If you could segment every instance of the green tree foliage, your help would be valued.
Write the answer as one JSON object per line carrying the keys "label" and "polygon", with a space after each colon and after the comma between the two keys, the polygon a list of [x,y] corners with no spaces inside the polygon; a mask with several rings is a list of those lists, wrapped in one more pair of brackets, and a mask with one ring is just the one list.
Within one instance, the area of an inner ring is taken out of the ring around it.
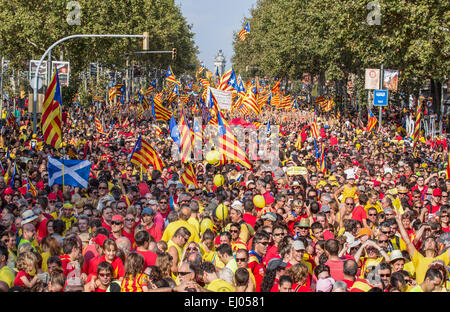
{"label": "green tree foliage", "polygon": [[[11,65],[18,70],[28,70],[28,60],[33,59],[40,59],[46,49],[56,41],[66,36],[76,34],[141,34],[147,30],[150,35],[150,50],[170,50],[176,47],[178,51],[176,60],[172,60],[170,54],[157,55],[150,54],[140,57],[152,66],[166,68],[170,63],[174,71],[181,74],[187,70],[192,70],[188,64],[196,63],[197,48],[194,43],[191,27],[181,13],[181,9],[170,0],[125,0],[115,1],[93,0],[78,0],[80,7],[80,25],[69,25],[67,18],[75,8],[66,9],[70,0],[0,0],[0,51],[6,58],[11,60]],[[86,70],[90,62],[102,61],[110,69],[123,67],[126,61],[124,54],[142,49],[142,39],[133,38],[121,39],[98,38],[92,39],[71,39],[56,47],[51,53],[59,59],[60,55],[71,62],[72,77],[75,79],[76,74]]]}
{"label": "green tree foliage", "polygon": [[251,32],[242,42],[236,34],[234,44],[234,55],[231,62],[238,71],[244,72],[247,66],[257,67],[260,75],[284,77],[300,80],[303,73],[310,73],[314,75],[325,74],[329,80],[339,80],[346,79],[350,73],[357,75],[359,81],[364,81],[364,68],[378,68],[383,64],[385,68],[400,70],[400,92],[415,93],[427,78],[441,81],[447,78],[450,59],[450,45],[448,4],[444,1],[423,0],[419,1],[397,0],[379,0],[380,8],[380,25],[367,20],[374,8],[366,8],[370,1],[356,0],[259,0],[255,8],[250,11],[251,16],[244,22],[250,21]]}

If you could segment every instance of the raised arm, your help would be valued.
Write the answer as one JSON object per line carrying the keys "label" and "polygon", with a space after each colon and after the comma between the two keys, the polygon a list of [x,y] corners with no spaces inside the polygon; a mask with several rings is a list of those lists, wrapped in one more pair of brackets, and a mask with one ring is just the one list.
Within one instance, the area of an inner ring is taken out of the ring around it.
{"label": "raised arm", "polygon": [[416,251],[416,249],[414,245],[411,241],[406,230],[405,229],[401,221],[400,215],[396,214],[395,217],[402,238],[405,242],[407,246],[410,257],[412,258],[414,254]]}

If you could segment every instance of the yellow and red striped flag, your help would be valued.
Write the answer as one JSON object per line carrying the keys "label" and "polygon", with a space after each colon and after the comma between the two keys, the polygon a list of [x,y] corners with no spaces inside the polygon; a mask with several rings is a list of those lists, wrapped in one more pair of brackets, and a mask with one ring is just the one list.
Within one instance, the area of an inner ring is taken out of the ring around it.
{"label": "yellow and red striped flag", "polygon": [[417,154],[416,147],[420,137],[420,124],[422,116],[422,102],[419,100],[416,116],[415,129],[414,127],[413,138],[413,153],[414,157],[417,157]]}
{"label": "yellow and red striped flag", "polygon": [[236,138],[231,129],[219,110],[217,110],[217,114],[219,131],[218,133],[219,137],[219,146],[218,150],[221,155],[222,161],[227,162],[236,162],[249,169],[251,169],[251,165],[245,153],[238,143]]}
{"label": "yellow and red striped flag", "polygon": [[62,129],[62,117],[61,115],[62,111],[61,107],[62,105],[62,101],[60,85],[57,70],[56,72],[56,68],[48,88],[46,92],[44,101],[43,105],[43,109],[41,123],[41,128],[44,135],[44,142],[50,145],[56,149],[60,147],[62,140],[61,127]]}
{"label": "yellow and red striped flag", "polygon": [[314,139],[318,140],[319,139],[319,135],[317,123],[315,119],[314,119],[313,123],[311,125],[311,133]]}
{"label": "yellow and red striped flag", "polygon": [[165,79],[168,81],[178,85],[179,86],[181,86],[181,83],[178,81],[177,81],[173,72],[170,65],[169,66],[167,70]]}
{"label": "yellow and red striped flag", "polygon": [[101,122],[100,121],[96,115],[94,118],[94,119],[96,127],[96,130],[101,134],[106,136],[108,134],[105,131],[103,126]]}
{"label": "yellow and red striped flag", "polygon": [[233,69],[231,68],[225,72],[222,76],[218,87],[219,90],[228,91],[232,91],[233,89],[233,87],[232,86],[228,84],[230,78],[232,74]]}
{"label": "yellow and red striped flag", "polygon": [[36,189],[29,178],[28,176],[27,178],[27,191],[31,193],[34,196],[32,197],[37,197],[37,191]]}
{"label": "yellow and red striped flag", "polygon": [[279,107],[281,102],[280,95],[278,94],[273,94],[272,92],[271,102],[270,100],[270,105],[273,107]]}
{"label": "yellow and red striped flag", "polygon": [[253,88],[249,88],[245,97],[242,101],[243,105],[246,106],[248,111],[252,111],[253,112],[257,115],[260,114],[261,111],[256,100],[255,87],[251,87]]}
{"label": "yellow and red striped flag", "polygon": [[447,163],[446,174],[446,179],[450,179],[450,151],[449,154]]}
{"label": "yellow and red striped flag", "polygon": [[368,110],[369,114],[368,116],[368,120],[367,131],[371,132],[375,127],[378,121],[377,119],[370,109],[369,107]]}
{"label": "yellow and red striped flag", "polygon": [[163,96],[162,92],[155,96],[152,102],[152,110],[154,118],[158,121],[167,121],[171,119],[172,113],[161,104],[163,103],[162,96]]}
{"label": "yellow and red striped flag", "polygon": [[180,126],[179,124],[180,140],[181,144],[180,145],[181,159],[183,163],[190,161],[194,137],[193,138],[193,134],[190,129],[185,118],[183,110],[181,111]]}
{"label": "yellow and red striped flag", "polygon": [[274,94],[278,94],[281,86],[280,87],[281,81],[281,79],[280,79],[278,80],[277,80],[276,84],[272,87],[271,92]]}
{"label": "yellow and red striped flag", "polygon": [[301,131],[300,133],[299,131],[297,140],[295,144],[295,148],[298,148],[296,149],[301,150],[302,147],[301,142],[302,142],[301,135]]}
{"label": "yellow and red striped flag", "polygon": [[138,166],[142,166],[147,169],[150,164],[154,167],[155,170],[161,170],[165,165],[158,153],[154,150],[150,143],[143,139],[140,134],[137,140],[132,153],[130,157],[130,161]]}
{"label": "yellow and red striped flag", "polygon": [[190,184],[194,184],[197,188],[199,187],[197,181],[195,174],[195,172],[191,163],[186,163],[185,165],[185,169],[183,173],[180,178],[180,180],[187,188]]}
{"label": "yellow and red striped flag", "polygon": [[243,41],[244,41],[247,34],[250,33],[250,27],[248,21],[245,26],[243,28],[238,34],[239,38]]}

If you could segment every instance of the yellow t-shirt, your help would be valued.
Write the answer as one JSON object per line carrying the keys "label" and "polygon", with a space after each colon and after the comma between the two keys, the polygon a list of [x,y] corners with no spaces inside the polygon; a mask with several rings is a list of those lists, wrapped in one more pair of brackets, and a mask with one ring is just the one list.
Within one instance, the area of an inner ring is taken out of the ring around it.
{"label": "yellow t-shirt", "polygon": [[417,284],[421,284],[424,281],[426,273],[430,264],[434,261],[436,260],[440,260],[444,261],[446,267],[449,263],[448,251],[444,253],[443,254],[433,258],[429,257],[425,257],[420,253],[416,250],[413,255],[412,260],[413,263],[415,268],[416,274],[416,280]]}
{"label": "yellow t-shirt", "polygon": [[344,203],[346,199],[346,198],[350,197],[354,199],[356,199],[356,186],[354,186],[351,188],[348,187],[346,183],[344,186],[344,188],[342,197],[342,201],[340,202]]}
{"label": "yellow t-shirt", "polygon": [[408,292],[424,292],[422,288],[421,289],[420,285],[418,285],[414,287],[409,290]]}
{"label": "yellow t-shirt", "polygon": [[47,262],[51,255],[50,252],[44,252],[42,253],[41,254],[42,258],[42,262],[41,269],[46,272],[48,272],[48,269]]}
{"label": "yellow t-shirt", "polygon": [[193,226],[197,231],[199,234],[200,232],[200,224],[198,220],[196,218],[190,217],[187,222]]}
{"label": "yellow t-shirt", "polygon": [[4,265],[0,270],[0,281],[5,281],[3,282],[7,283],[10,288],[14,286],[15,274],[13,270],[7,265]]}
{"label": "yellow t-shirt", "polygon": [[208,252],[206,250],[202,243],[201,245],[200,243],[200,249],[201,247],[203,257],[203,261],[213,262],[214,257],[215,253],[215,247],[214,245],[213,249]]}
{"label": "yellow t-shirt", "polygon": [[180,227],[184,227],[188,229],[190,231],[191,235],[188,241],[188,242],[193,241],[199,243],[200,241],[199,234],[195,227],[186,221],[182,220],[179,220],[169,223],[162,236],[161,240],[163,240],[167,242],[172,238],[175,233]]}
{"label": "yellow t-shirt", "polygon": [[380,257],[376,259],[369,259],[365,257],[361,257],[362,266],[361,267],[361,273],[360,278],[362,279],[366,278],[364,276],[366,272],[368,267],[372,266],[376,266],[380,263],[384,261],[384,257]]}
{"label": "yellow t-shirt", "polygon": [[235,287],[227,282],[221,279],[217,279],[205,286],[205,289],[215,292],[235,292]]}

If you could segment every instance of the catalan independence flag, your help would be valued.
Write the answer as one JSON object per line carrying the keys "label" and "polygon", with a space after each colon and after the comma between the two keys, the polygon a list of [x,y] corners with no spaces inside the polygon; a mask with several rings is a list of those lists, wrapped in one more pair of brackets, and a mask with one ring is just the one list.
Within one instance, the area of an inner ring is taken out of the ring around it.
{"label": "catalan independence flag", "polygon": [[95,116],[94,119],[96,127],[96,130],[101,134],[105,136],[106,136],[107,133],[106,133],[102,124],[100,120],[99,120],[97,116]]}
{"label": "catalan independence flag", "polygon": [[317,140],[319,139],[319,132],[317,123],[315,118],[314,117],[313,123],[311,125],[311,133],[314,139]]}
{"label": "catalan independence flag", "polygon": [[225,91],[231,91],[234,89],[228,83],[229,80],[232,74],[233,69],[232,68],[228,70],[222,75],[222,76],[219,83],[218,89]]}
{"label": "catalan independence flag", "polygon": [[143,139],[140,134],[137,140],[130,157],[130,161],[134,164],[147,168],[151,163],[155,170],[161,170],[165,165],[158,153],[154,150],[150,143]]}
{"label": "catalan independence flag", "polygon": [[295,144],[295,148],[298,148],[296,149],[301,150],[302,147],[301,142],[302,144],[301,133],[300,131],[298,134],[297,140]]}
{"label": "catalan independence flag", "polygon": [[158,121],[165,121],[170,120],[170,119],[172,115],[171,111],[170,111],[163,106],[162,92],[161,92],[154,97],[152,101],[152,111],[154,118]]}
{"label": "catalan independence flag", "polygon": [[183,110],[182,109],[179,127],[181,146],[180,144],[181,154],[181,159],[184,163],[190,160],[191,159],[191,155],[194,137],[192,132],[191,131],[186,119],[185,118]]}
{"label": "catalan independence flag", "polygon": [[261,111],[256,99],[256,93],[255,95],[256,89],[256,87],[253,87],[248,89],[246,96],[243,100],[242,103],[246,106],[248,111],[253,111],[257,116]]}
{"label": "catalan independence flag", "polygon": [[420,125],[422,117],[422,101],[419,100],[418,106],[416,114],[416,118],[414,130],[412,138],[413,138],[413,153],[414,157],[417,157],[417,154],[416,147],[420,137]]}
{"label": "catalan independence flag", "polygon": [[325,147],[323,143],[322,142],[321,151],[320,164],[320,168],[319,168],[322,173],[323,171],[323,174],[326,174],[326,166],[325,151]]}
{"label": "catalan independence flag", "polygon": [[57,71],[55,70],[51,82],[46,92],[44,101],[43,106],[42,118],[41,123],[41,127],[44,137],[44,142],[50,145],[56,149],[59,148],[62,141],[62,136],[61,132],[62,124],[62,119],[61,115],[62,111],[61,107],[62,105],[62,101],[60,85]]}
{"label": "catalan independence flag", "polygon": [[36,189],[30,180],[28,176],[27,179],[27,191],[31,193],[34,196],[32,197],[36,197],[37,195],[37,191]]}
{"label": "catalan independence flag", "polygon": [[244,41],[246,36],[246,34],[250,33],[250,27],[248,22],[247,22],[243,29],[238,33],[240,34],[238,34],[241,40]]}
{"label": "catalan independence flag", "polygon": [[191,163],[187,163],[186,165],[185,163],[185,169],[183,173],[180,178],[180,180],[186,187],[190,185],[190,184],[194,184],[197,188],[199,187],[197,181],[193,167]]}
{"label": "catalan independence flag", "polygon": [[170,65],[169,65],[167,70],[165,79],[168,81],[173,83],[179,86],[181,86],[180,82],[177,81],[173,72]]}
{"label": "catalan independence flag", "polygon": [[368,114],[369,112],[368,119],[367,131],[372,132],[375,127],[378,121],[377,119],[370,109],[369,107],[368,110]]}

